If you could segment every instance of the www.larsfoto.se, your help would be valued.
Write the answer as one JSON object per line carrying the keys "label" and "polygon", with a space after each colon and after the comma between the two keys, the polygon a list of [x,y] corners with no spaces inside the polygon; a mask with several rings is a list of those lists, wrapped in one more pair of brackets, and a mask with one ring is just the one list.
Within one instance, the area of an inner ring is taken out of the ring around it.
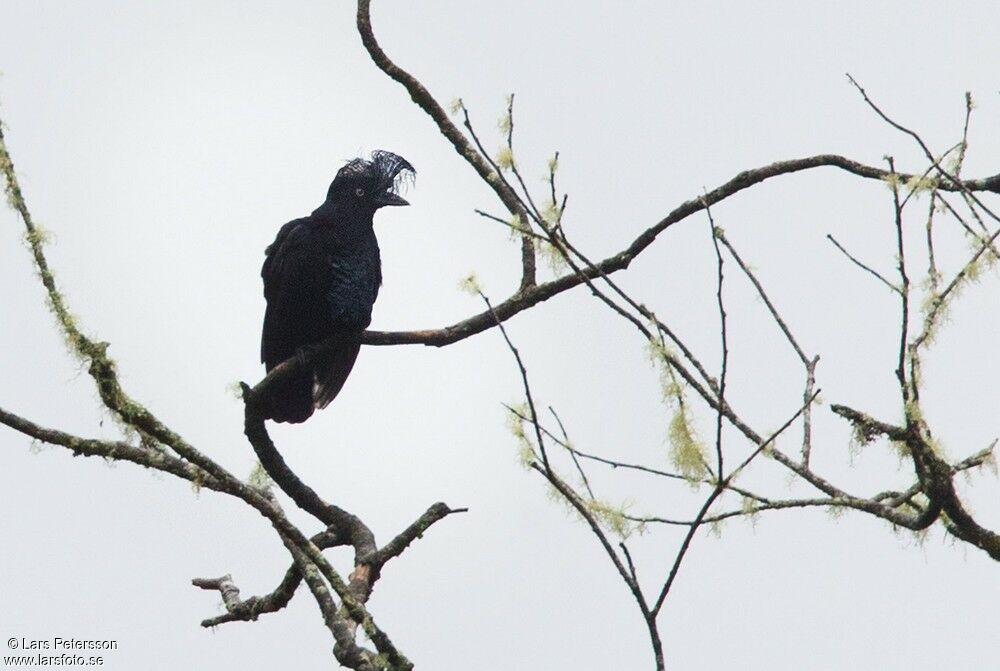
{"label": "www.larsfoto.se", "polygon": [[87,656],[65,653],[55,655],[43,653],[37,653],[30,655],[19,655],[3,656],[4,667],[48,667],[52,666],[65,667],[77,666],[88,667],[98,667],[103,666],[105,659],[101,656]]}

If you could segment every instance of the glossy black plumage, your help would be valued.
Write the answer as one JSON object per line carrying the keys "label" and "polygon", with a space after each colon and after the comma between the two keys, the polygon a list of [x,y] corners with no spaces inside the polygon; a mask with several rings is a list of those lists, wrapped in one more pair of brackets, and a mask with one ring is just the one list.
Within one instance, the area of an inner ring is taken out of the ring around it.
{"label": "glossy black plumage", "polygon": [[372,308],[381,285],[381,268],[378,244],[373,229],[373,215],[381,206],[409,204],[396,193],[400,178],[415,173],[408,161],[390,152],[375,151],[370,160],[356,159],[341,168],[330,186],[326,201],[309,216],[282,225],[274,242],[266,249],[262,273],[266,309],[262,331],[261,358],[268,371],[283,361],[330,337],[338,339],[329,354],[313,361],[309,370],[287,379],[270,391],[265,403],[266,415],[277,422],[304,422],[316,408],[326,407],[339,393],[354,364],[360,348],[359,335],[370,324]]}

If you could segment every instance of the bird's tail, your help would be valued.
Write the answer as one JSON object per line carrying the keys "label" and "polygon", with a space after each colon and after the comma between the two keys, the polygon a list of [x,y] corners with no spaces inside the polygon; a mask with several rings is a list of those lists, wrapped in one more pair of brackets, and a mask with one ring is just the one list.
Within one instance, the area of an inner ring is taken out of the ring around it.
{"label": "bird's tail", "polygon": [[277,422],[292,423],[300,423],[306,421],[314,412],[313,391],[313,373],[308,369],[298,374],[289,377],[276,384],[267,395],[265,416]]}
{"label": "bird's tail", "polygon": [[318,354],[307,369],[275,383],[267,395],[265,417],[280,423],[300,423],[306,421],[317,408],[323,409],[335,398],[342,388],[353,367],[360,349],[360,342],[352,335],[341,340],[331,351]]}
{"label": "bird's tail", "polygon": [[338,395],[351,371],[358,355],[361,343],[352,337],[341,343],[330,352],[324,355],[317,360],[314,367],[315,373],[315,383],[312,389],[312,401],[315,408],[323,409]]}

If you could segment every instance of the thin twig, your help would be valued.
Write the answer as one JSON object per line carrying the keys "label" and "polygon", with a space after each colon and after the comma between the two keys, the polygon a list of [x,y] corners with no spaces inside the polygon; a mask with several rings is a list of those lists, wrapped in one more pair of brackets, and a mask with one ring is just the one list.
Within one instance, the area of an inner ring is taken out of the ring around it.
{"label": "thin twig", "polygon": [[891,290],[897,294],[901,293],[900,289],[891,283],[882,275],[856,258],[847,251],[830,233],[825,236],[850,260],[856,265],[869,273],[878,279]]}

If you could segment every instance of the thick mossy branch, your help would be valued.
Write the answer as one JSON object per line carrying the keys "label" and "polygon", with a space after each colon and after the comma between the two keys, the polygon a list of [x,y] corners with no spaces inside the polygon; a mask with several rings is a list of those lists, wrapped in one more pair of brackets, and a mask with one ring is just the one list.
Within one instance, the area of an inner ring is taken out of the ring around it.
{"label": "thick mossy branch", "polygon": [[443,501],[434,504],[419,518],[384,546],[370,556],[360,557],[359,563],[373,566],[377,572],[391,559],[399,556],[404,551],[436,522],[453,513],[468,512],[467,508],[450,509]]}
{"label": "thick mossy branch", "polygon": [[25,226],[25,239],[30,249],[39,277],[47,292],[47,300],[73,353],[85,361],[106,357],[107,343],[94,342],[81,333],[77,327],[75,319],[66,306],[63,298],[56,285],[54,276],[49,267],[43,251],[43,246],[47,236],[36,226],[28,208],[16,174],[12,158],[8,150],[3,132],[3,125],[0,121],[0,171],[4,173],[6,195],[9,206],[19,214]]}
{"label": "thick mossy branch", "polygon": [[[257,401],[267,389],[263,382],[257,386],[261,391],[256,391],[245,384],[241,383],[245,405],[245,434],[270,478],[301,508],[315,517],[327,527],[351,539],[360,554],[371,554],[376,548],[372,532],[356,517],[337,507],[327,503],[310,487],[301,480],[287,464],[269,436]],[[295,370],[290,365],[283,369],[289,373]],[[269,375],[264,381],[276,379]]]}
{"label": "thick mossy branch", "polygon": [[222,491],[229,491],[223,483],[195,465],[173,456],[161,450],[144,446],[138,446],[125,442],[83,438],[59,430],[46,428],[0,407],[0,423],[41,442],[68,448],[76,456],[101,457],[105,459],[117,461],[127,461],[145,467],[168,473],[189,481],[197,486]]}
{"label": "thick mossy branch", "polygon": [[[219,591],[227,611],[225,614],[201,621],[201,626],[208,628],[235,621],[255,621],[260,615],[280,611],[290,602],[303,578],[302,574],[297,565],[293,563],[278,586],[269,594],[262,596],[255,596],[244,599],[239,598],[239,589],[229,575],[214,579],[193,579],[191,584],[202,589]],[[316,535],[310,539],[317,548],[324,549],[347,544],[347,540],[330,531],[326,531]]]}

